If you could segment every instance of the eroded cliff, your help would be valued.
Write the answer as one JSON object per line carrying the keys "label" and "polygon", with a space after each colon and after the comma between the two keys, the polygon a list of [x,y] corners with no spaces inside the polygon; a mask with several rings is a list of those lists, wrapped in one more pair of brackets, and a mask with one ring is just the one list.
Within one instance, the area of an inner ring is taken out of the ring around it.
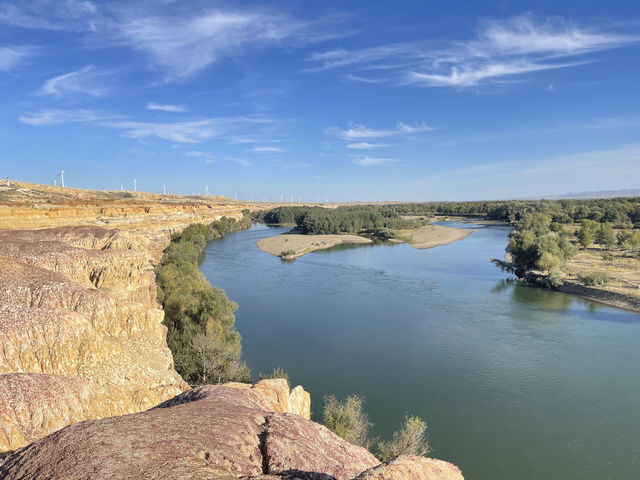
{"label": "eroded cliff", "polygon": [[188,386],[173,369],[172,356],[166,345],[162,311],[156,303],[153,267],[148,239],[125,232],[111,231],[96,227],[65,228],[28,231],[21,230],[0,232],[0,432],[0,451],[14,450],[69,424],[83,420],[137,412],[151,407],[185,390]]}

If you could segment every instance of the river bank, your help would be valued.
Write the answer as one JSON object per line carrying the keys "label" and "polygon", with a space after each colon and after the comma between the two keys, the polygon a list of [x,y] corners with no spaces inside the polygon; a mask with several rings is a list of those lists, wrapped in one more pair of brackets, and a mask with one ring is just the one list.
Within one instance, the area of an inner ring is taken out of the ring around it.
{"label": "river bank", "polygon": [[285,259],[293,259],[301,256],[316,250],[326,249],[341,244],[368,244],[373,242],[369,239],[355,235],[306,235],[300,234],[287,233],[280,235],[261,239],[256,244],[260,250]]}
{"label": "river bank", "polygon": [[[342,244],[368,244],[373,243],[371,239],[357,235],[307,235],[287,232],[281,235],[260,239],[256,244],[259,249],[266,252],[284,259],[293,259],[314,251],[326,249]],[[467,237],[473,232],[469,229],[462,229],[430,224],[414,230],[396,231],[397,238],[391,241],[399,243],[407,243],[412,247],[418,249],[427,249],[442,245],[449,244]]]}

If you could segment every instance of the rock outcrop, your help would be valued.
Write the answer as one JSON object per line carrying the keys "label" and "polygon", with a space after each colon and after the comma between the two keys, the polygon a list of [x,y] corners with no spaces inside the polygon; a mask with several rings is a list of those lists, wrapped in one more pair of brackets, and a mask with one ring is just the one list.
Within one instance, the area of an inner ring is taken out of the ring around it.
{"label": "rock outcrop", "polygon": [[356,480],[435,480],[463,480],[462,474],[459,468],[452,464],[441,460],[430,458],[411,456],[400,456],[385,464],[379,465],[362,473],[356,477]]}
{"label": "rock outcrop", "polygon": [[155,300],[155,280],[148,240],[135,234],[93,227],[64,228],[30,231],[0,231],[0,419],[0,452],[14,450],[69,424],[88,419],[138,412],[149,408],[185,390],[188,386],[173,369],[173,360],[165,342],[166,329],[162,324],[163,314]]}
{"label": "rock outcrop", "polygon": [[440,461],[414,457],[400,457],[387,465],[382,465],[366,450],[342,440],[325,427],[293,414],[283,412],[289,405],[290,394],[285,380],[265,380],[252,387],[236,385],[200,387],[186,392],[150,410],[136,414],[82,422],[65,428],[9,456],[0,465],[0,475],[7,479],[109,479],[116,478],[139,479],[225,479],[245,477],[264,478],[294,478],[314,480],[349,480],[364,472],[361,478],[378,479],[458,480],[462,478],[455,466]]}

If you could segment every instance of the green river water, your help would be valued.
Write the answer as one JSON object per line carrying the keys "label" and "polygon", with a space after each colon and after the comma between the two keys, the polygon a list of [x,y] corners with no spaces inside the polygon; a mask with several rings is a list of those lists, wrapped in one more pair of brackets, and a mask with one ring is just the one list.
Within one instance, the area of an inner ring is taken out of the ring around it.
{"label": "green river water", "polygon": [[320,420],[323,394],[335,393],[340,399],[351,392],[366,396],[366,409],[374,425],[374,434],[388,439],[406,414],[418,415],[428,423],[433,456],[458,464],[467,480],[579,479],[583,480],[640,479],[640,315],[599,305],[565,294],[517,285],[488,261],[489,257],[503,257],[509,231],[507,227],[478,227],[465,240],[428,250],[416,250],[405,244],[334,248],[309,254],[289,264],[256,248],[256,240],[288,230],[259,225],[208,244],[202,270],[208,279],[239,304],[236,325],[243,337],[244,358],[256,375],[280,366],[311,393],[313,418]]}

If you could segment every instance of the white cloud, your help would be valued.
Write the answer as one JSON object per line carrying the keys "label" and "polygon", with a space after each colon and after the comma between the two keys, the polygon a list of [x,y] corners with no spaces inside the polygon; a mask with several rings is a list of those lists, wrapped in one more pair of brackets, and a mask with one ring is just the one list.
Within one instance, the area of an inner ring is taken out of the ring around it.
{"label": "white cloud", "polygon": [[18,118],[21,122],[36,126],[43,126],[67,123],[83,123],[97,125],[104,127],[122,130],[125,137],[139,139],[155,137],[179,143],[198,143],[214,137],[223,137],[244,126],[251,125],[254,129],[256,124],[271,123],[271,119],[261,118],[239,117],[222,117],[180,122],[145,122],[132,120],[122,116],[104,114],[88,110],[72,110],[51,109],[23,115]]}
{"label": "white cloud", "polygon": [[387,144],[374,144],[367,142],[359,142],[357,143],[347,144],[346,147],[352,149],[372,149],[390,146]]}
{"label": "white cloud", "polygon": [[558,17],[537,18],[532,15],[525,15],[502,20],[490,20],[483,22],[476,37],[465,41],[456,41],[438,45],[434,42],[420,42],[382,45],[359,50],[348,50],[340,49],[315,53],[307,59],[319,65],[306,71],[316,71],[341,68],[349,68],[359,72],[377,70],[377,78],[346,73],[343,77],[355,81],[374,83],[383,81],[392,82],[398,85],[414,84],[418,86],[464,88],[500,80],[504,78],[540,71],[578,66],[593,60],[587,55],[600,51],[622,47],[640,42],[640,36],[623,34],[582,26]]}
{"label": "white cloud", "polygon": [[170,80],[187,77],[209,66],[221,58],[231,57],[251,48],[257,49],[276,44],[294,35],[303,27],[302,23],[283,15],[254,10],[250,12],[210,11],[193,15],[189,17],[148,15],[142,16],[125,15],[117,26],[116,40],[147,55],[155,64],[163,68]]}
{"label": "white cloud", "polygon": [[253,152],[258,153],[280,153],[284,151],[282,148],[273,146],[257,146],[252,149]]}
{"label": "white cloud", "polygon": [[116,120],[123,117],[117,116],[110,116],[97,113],[90,110],[79,109],[75,110],[51,109],[36,112],[19,116],[19,121],[34,126],[46,126],[67,123],[92,123]]}
{"label": "white cloud", "polygon": [[97,72],[93,66],[87,66],[79,70],[54,77],[46,81],[38,92],[40,95],[50,95],[59,98],[74,94],[85,94],[90,96],[99,97],[106,95],[110,89],[107,85],[101,84],[102,78],[110,74],[106,72]]}
{"label": "white cloud", "polygon": [[380,165],[397,162],[397,160],[392,158],[384,158],[370,157],[366,156],[366,157],[359,158],[354,160],[353,163],[357,165],[366,167]]}
{"label": "white cloud", "polygon": [[351,140],[349,141],[359,140],[402,136],[404,135],[424,132],[434,129],[423,123],[412,126],[405,124],[401,122],[397,122],[395,128],[385,129],[373,129],[362,125],[351,123],[348,128],[342,130],[335,128],[328,129],[328,133],[335,134],[344,140]]}
{"label": "white cloud", "polygon": [[153,102],[149,102],[146,108],[149,110],[157,110],[171,112],[183,112],[186,110],[184,106],[185,105],[160,104]]}
{"label": "white cloud", "polygon": [[57,0],[53,1],[41,0],[34,0],[30,2],[18,2],[14,5],[0,5],[0,23],[3,23],[24,28],[52,30],[63,30],[76,31],[93,30],[95,26],[94,22],[100,19],[99,10],[93,2],[82,0]]}
{"label": "white cloud", "polygon": [[243,158],[237,157],[225,157],[225,160],[228,160],[233,162],[238,163],[245,167],[247,167],[251,165],[251,163],[247,160]]}
{"label": "white cloud", "polygon": [[35,47],[22,45],[23,46],[0,46],[0,71],[8,71],[13,70],[22,64],[27,59],[35,54],[37,50]]}
{"label": "white cloud", "polygon": [[350,81],[362,83],[373,84],[381,83],[383,80],[379,79],[364,77],[356,75],[350,74],[344,74],[343,78]]}
{"label": "white cloud", "polygon": [[213,163],[216,157],[212,154],[207,152],[197,151],[193,150],[195,151],[186,152],[183,154],[187,157],[195,158],[199,158],[203,160],[206,164],[210,164]]}
{"label": "white cloud", "polygon": [[408,72],[407,77],[407,82],[427,86],[445,86],[468,87],[477,85],[484,80],[495,78],[521,74],[538,71],[568,67],[577,65],[577,63],[553,64],[540,64],[521,62],[513,62],[515,63],[490,64],[462,70],[453,65],[449,74],[429,74],[414,72]]}

